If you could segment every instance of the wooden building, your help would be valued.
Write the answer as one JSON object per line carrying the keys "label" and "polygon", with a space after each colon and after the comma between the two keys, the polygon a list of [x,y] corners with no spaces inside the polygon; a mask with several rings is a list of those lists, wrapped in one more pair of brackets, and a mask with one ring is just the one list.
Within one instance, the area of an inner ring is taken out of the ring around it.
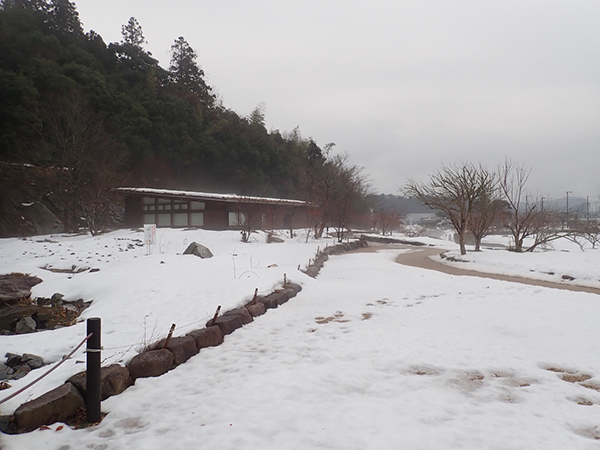
{"label": "wooden building", "polygon": [[304,201],[235,195],[147,188],[119,188],[118,190],[125,198],[125,211],[124,224],[128,227],[140,227],[146,224],[154,224],[158,227],[186,228],[193,227],[215,230],[238,229],[247,228],[257,230],[288,229],[309,227],[309,213],[310,205]]}

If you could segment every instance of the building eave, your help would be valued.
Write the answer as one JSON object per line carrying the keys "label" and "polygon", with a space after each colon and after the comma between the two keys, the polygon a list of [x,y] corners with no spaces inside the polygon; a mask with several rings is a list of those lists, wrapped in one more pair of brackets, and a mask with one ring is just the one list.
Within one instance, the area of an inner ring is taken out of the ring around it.
{"label": "building eave", "polygon": [[299,200],[250,196],[246,196],[235,194],[224,194],[177,190],[145,188],[121,187],[116,189],[119,193],[127,195],[145,195],[175,198],[187,198],[191,200],[207,201],[205,200],[220,201],[230,203],[268,204],[270,205],[289,206],[301,207],[302,206],[311,206],[308,202]]}

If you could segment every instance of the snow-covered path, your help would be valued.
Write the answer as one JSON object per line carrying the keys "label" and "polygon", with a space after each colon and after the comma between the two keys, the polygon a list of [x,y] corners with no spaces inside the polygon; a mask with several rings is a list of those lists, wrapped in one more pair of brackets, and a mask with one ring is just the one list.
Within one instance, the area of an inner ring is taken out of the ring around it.
{"label": "snow-covered path", "polygon": [[409,251],[404,251],[397,256],[396,262],[402,264],[425,269],[438,271],[450,275],[478,277],[498,280],[519,283],[548,288],[568,290],[576,292],[586,292],[600,295],[600,288],[596,288],[588,286],[582,286],[575,284],[577,282],[564,282],[560,283],[533,278],[526,278],[522,276],[506,275],[475,270],[471,265],[470,269],[461,268],[459,262],[449,266],[448,261],[439,258],[433,259],[432,258],[440,255],[442,250],[434,248],[418,248],[394,245],[389,245],[382,248],[399,248]]}
{"label": "snow-covered path", "polygon": [[[478,278],[456,277],[394,263],[399,251],[383,250],[379,252],[332,256],[317,280],[303,279],[304,289],[295,299],[228,336],[222,346],[205,350],[180,367],[159,378],[141,379],[124,393],[103,402],[103,410],[109,413],[100,425],[86,430],[52,429],[16,436],[2,436],[2,450],[37,448],[69,450],[82,449],[186,449],[195,447],[234,449],[600,449],[600,392],[592,388],[600,385],[600,326],[600,304],[597,295],[556,290]],[[586,378],[583,383],[563,381]]]}

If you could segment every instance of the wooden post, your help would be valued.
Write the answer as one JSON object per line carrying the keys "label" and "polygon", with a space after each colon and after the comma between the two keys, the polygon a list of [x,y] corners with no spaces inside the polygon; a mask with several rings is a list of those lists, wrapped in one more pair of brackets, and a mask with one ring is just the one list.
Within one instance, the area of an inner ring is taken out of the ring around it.
{"label": "wooden post", "polygon": [[172,324],[167,337],[163,346],[163,349],[167,348],[169,344],[172,337],[174,331],[176,327],[176,324]]}
{"label": "wooden post", "polygon": [[256,301],[258,293],[258,288],[255,288],[254,294],[252,299],[249,303],[245,305],[247,307],[256,304]]}
{"label": "wooden post", "polygon": [[220,306],[219,304],[214,315],[210,322],[210,326],[214,326],[219,313],[221,308],[221,304]]}
{"label": "wooden post", "polygon": [[87,422],[94,423],[100,422],[101,416],[101,385],[100,380],[101,346],[101,319],[99,317],[87,319],[87,333],[92,336],[87,340],[87,361],[86,384],[86,402]]}

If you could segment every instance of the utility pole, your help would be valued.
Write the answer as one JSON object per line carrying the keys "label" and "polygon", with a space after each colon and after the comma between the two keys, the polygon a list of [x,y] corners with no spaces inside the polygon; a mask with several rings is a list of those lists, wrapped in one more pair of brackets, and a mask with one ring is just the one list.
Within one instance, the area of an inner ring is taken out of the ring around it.
{"label": "utility pole", "polygon": [[567,231],[569,228],[569,193],[572,193],[572,191],[566,191],[566,225]]}
{"label": "utility pole", "polygon": [[586,224],[588,224],[589,220],[589,196],[586,196]]}

